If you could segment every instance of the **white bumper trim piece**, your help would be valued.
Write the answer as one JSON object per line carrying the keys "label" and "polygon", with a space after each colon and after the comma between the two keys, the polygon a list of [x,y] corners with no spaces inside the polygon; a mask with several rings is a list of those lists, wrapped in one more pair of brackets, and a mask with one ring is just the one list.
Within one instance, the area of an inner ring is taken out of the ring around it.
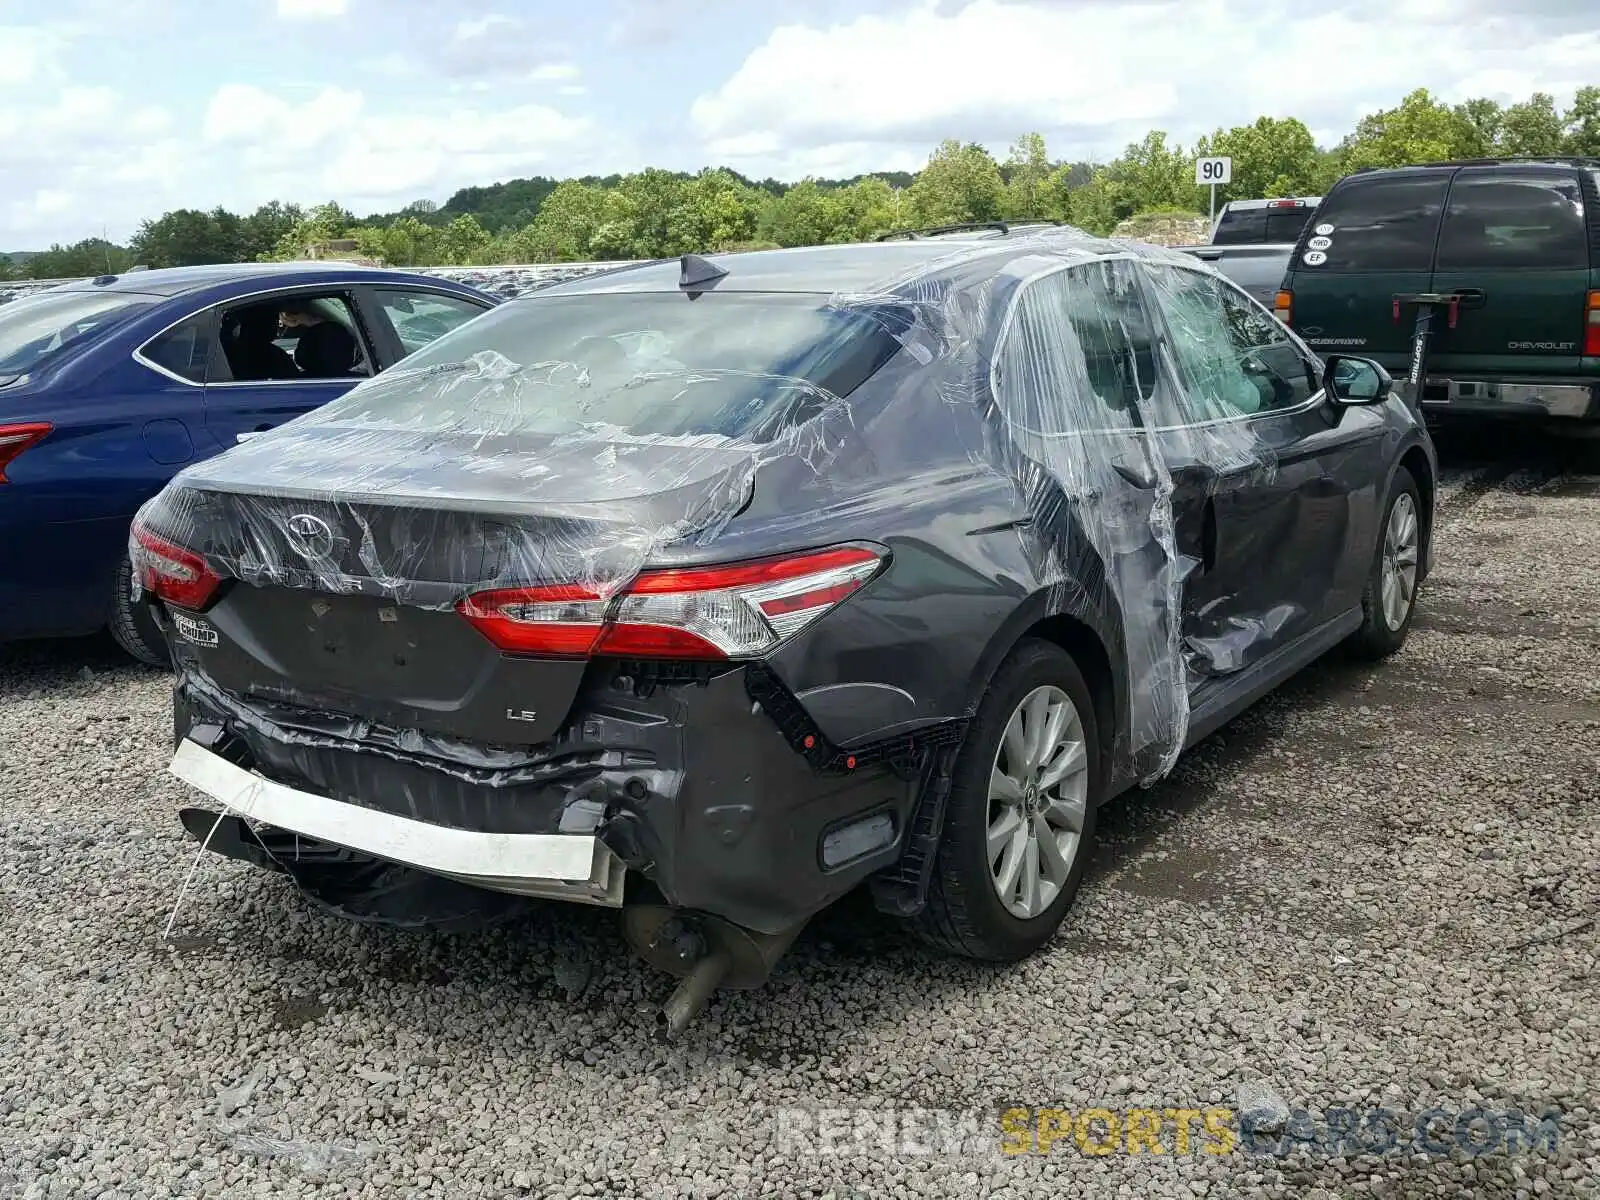
{"label": "white bumper trim piece", "polygon": [[168,766],[172,774],[224,806],[227,813],[496,891],[619,906],[625,870],[609,849],[594,836],[562,834],[506,834],[463,830],[428,823],[305,792],[266,779],[236,765],[185,738]]}

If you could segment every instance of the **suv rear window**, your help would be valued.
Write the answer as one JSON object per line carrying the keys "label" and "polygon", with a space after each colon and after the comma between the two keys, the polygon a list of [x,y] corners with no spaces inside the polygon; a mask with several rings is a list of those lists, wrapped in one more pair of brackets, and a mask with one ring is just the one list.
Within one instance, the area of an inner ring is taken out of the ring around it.
{"label": "suv rear window", "polygon": [[1212,240],[1212,245],[1292,244],[1297,241],[1313,209],[1306,207],[1276,209],[1260,208],[1225,211],[1220,219]]}
{"label": "suv rear window", "polygon": [[[677,293],[607,293],[529,298],[503,304],[428,344],[393,369],[322,410],[329,419],[401,423],[417,429],[445,429],[464,421],[494,426],[499,433],[532,432],[555,435],[601,424],[634,436],[714,436],[763,442],[822,410],[831,395],[846,396],[901,349],[892,329],[910,326],[911,314],[889,306],[840,308],[823,295],[705,292],[693,298]],[[468,364],[480,369],[482,382],[450,382]],[[417,376],[436,372],[438,384]]]}
{"label": "suv rear window", "polygon": [[1367,179],[1351,178],[1334,189],[1315,215],[1315,228],[1334,227],[1324,235],[1329,243],[1319,251],[1327,256],[1320,264],[1306,262],[1307,251],[1292,265],[1297,270],[1304,266],[1323,271],[1423,271],[1430,270],[1448,179],[1444,173],[1429,174]]}
{"label": "suv rear window", "polygon": [[1440,237],[1437,264],[1439,270],[1482,268],[1584,268],[1589,264],[1583,202],[1576,177],[1540,172],[1509,173],[1502,171],[1465,170],[1458,174],[1452,187]]}

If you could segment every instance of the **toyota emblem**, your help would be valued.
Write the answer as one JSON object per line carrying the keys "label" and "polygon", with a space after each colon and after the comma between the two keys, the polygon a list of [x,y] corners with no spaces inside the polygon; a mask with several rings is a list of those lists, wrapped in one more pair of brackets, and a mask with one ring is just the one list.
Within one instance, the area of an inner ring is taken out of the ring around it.
{"label": "toyota emblem", "polygon": [[334,546],[334,536],[327,522],[314,514],[301,513],[290,517],[284,526],[290,546],[302,556],[308,559],[324,559],[332,553]]}

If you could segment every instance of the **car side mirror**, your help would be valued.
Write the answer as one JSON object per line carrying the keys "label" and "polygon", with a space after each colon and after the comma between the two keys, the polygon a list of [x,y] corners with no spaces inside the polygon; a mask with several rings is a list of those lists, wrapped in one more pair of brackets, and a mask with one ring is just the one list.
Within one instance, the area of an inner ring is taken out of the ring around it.
{"label": "car side mirror", "polygon": [[1334,402],[1346,406],[1361,406],[1381,403],[1393,395],[1393,379],[1379,363],[1370,359],[1337,354],[1326,357],[1322,384],[1325,395]]}

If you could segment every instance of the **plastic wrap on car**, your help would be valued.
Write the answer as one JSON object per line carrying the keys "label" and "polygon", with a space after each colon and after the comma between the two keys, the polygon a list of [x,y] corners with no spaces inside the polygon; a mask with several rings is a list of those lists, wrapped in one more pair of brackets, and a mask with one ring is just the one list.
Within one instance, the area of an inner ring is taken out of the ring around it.
{"label": "plastic wrap on car", "polygon": [[[803,464],[817,493],[826,496],[833,458],[855,435],[851,400],[799,377],[694,370],[651,357],[646,347],[627,376],[602,380],[581,357],[524,363],[487,351],[459,362],[390,369],[312,413],[184,470],[139,513],[138,523],[204,555],[218,570],[245,583],[372,595],[424,609],[449,609],[473,591],[544,583],[581,584],[609,598],[670,547],[715,543],[750,500],[756,476],[771,463]],[[1176,544],[1173,502],[1176,473],[1272,472],[1274,463],[1245,420],[1195,421],[1193,414],[1244,383],[1236,363],[1175,356],[1172,334],[1222,315],[1166,288],[1161,271],[1138,271],[1140,262],[1196,271],[1195,259],[1178,251],[1056,231],[952,244],[951,255],[867,288],[833,295],[828,306],[879,320],[919,370],[901,372],[902,385],[932,392],[933,403],[976,411],[973,463],[1008,475],[1031,509],[1035,573],[1056,593],[1049,607],[1063,611],[1085,599],[1117,617],[1127,705],[1117,747],[1148,781],[1170,770],[1187,739],[1192,659],[1238,661],[1272,621],[1240,626],[1214,651],[1185,643],[1183,589],[1195,562]],[[642,385],[668,396],[746,384],[770,406],[804,416],[748,437],[641,435],[605,422],[603,401]],[[1135,395],[1111,398],[1079,338],[1071,306],[1087,287],[1149,324],[1152,361],[1110,364]],[[286,540],[285,517],[314,514],[332,530],[333,544],[310,556]],[[566,423],[531,457],[518,440],[558,406]],[[871,501],[856,505],[863,532],[871,528]]]}

